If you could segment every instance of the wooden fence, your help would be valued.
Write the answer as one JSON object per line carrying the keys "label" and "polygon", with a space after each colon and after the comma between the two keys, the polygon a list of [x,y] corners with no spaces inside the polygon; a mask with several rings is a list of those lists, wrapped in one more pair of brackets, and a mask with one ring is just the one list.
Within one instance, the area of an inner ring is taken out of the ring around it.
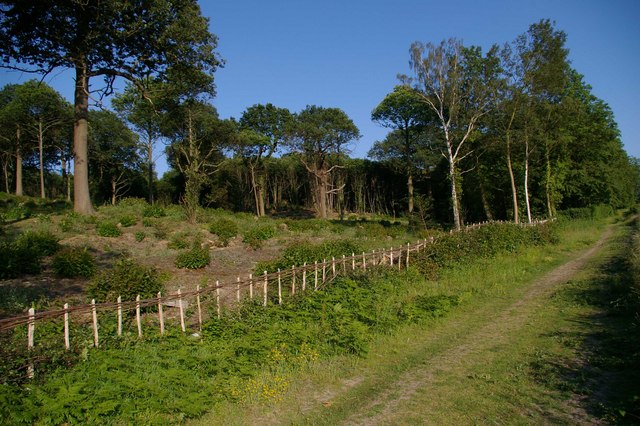
{"label": "wooden fence", "polygon": [[[403,247],[377,250],[333,258],[293,267],[287,270],[270,273],[265,272],[259,276],[248,275],[245,279],[237,277],[235,282],[223,283],[216,281],[215,285],[202,287],[198,285],[195,290],[183,292],[179,288],[175,293],[164,295],[159,292],[155,298],[141,300],[139,295],[135,301],[122,301],[120,296],[115,302],[97,303],[93,300],[88,304],[70,306],[66,302],[63,308],[38,312],[31,307],[26,314],[0,320],[0,332],[9,330],[22,325],[27,325],[27,349],[34,349],[36,332],[36,322],[63,318],[63,332],[61,337],[66,350],[70,350],[70,324],[72,314],[85,325],[89,317],[93,333],[93,346],[97,348],[100,344],[100,331],[98,315],[115,314],[117,319],[116,335],[121,337],[123,326],[123,313],[135,312],[135,321],[138,337],[142,337],[144,333],[142,325],[142,309],[156,306],[156,312],[146,315],[157,315],[157,324],[161,335],[165,333],[165,318],[164,307],[176,307],[182,332],[186,332],[186,307],[195,300],[195,317],[199,331],[203,323],[202,298],[206,295],[211,296],[215,303],[217,317],[221,319],[223,306],[241,302],[243,298],[257,299],[266,307],[271,297],[272,303],[283,304],[283,287],[292,296],[300,292],[317,291],[337,276],[358,270],[365,271],[375,266],[384,265],[400,269],[409,267],[412,252],[417,253],[435,240],[431,237]],[[462,231],[467,231],[480,227],[489,222],[466,226]],[[27,367],[28,377],[34,377],[33,365]],[[546,222],[537,220],[533,225]]]}

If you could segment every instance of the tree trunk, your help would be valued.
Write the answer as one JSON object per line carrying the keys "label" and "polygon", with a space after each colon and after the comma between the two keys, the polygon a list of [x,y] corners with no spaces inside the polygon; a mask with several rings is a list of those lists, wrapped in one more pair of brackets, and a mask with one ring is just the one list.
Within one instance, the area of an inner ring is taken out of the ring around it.
{"label": "tree trunk", "polygon": [[113,176],[111,180],[112,197],[111,201],[112,205],[115,205],[117,201],[116,192],[117,194],[117,183],[115,178]]}
{"label": "tree trunk", "polygon": [[148,136],[147,144],[148,143],[147,149],[148,161],[148,202],[153,205],[154,201],[153,182],[154,178],[153,169],[154,169],[152,136],[149,131]]}
{"label": "tree trunk", "polygon": [[513,205],[514,221],[517,225],[519,222],[519,212],[517,192],[517,188],[516,184],[512,165],[511,152],[510,136],[510,132],[511,131],[507,130],[506,135],[506,146],[507,154],[506,152],[507,165],[509,174],[512,193]]}
{"label": "tree trunk", "polygon": [[545,187],[546,197],[548,216],[550,218],[554,217],[554,209],[551,192],[551,175],[552,177],[551,168],[550,154],[549,149],[548,142],[545,142],[545,161],[546,165],[545,178]]}
{"label": "tree trunk", "polygon": [[413,212],[414,208],[414,191],[413,180],[413,176],[411,172],[409,172],[408,175],[407,185],[408,191],[408,211],[410,215]]}
{"label": "tree trunk", "polygon": [[490,221],[493,221],[494,219],[491,209],[490,203],[488,201],[485,188],[484,189],[484,185],[480,184],[479,187],[481,199],[486,218]]}
{"label": "tree trunk", "polygon": [[328,218],[327,199],[327,185],[328,187],[327,176],[325,171],[320,171],[320,176],[318,190],[319,205],[319,209],[320,217],[324,219]]}
{"label": "tree trunk", "polygon": [[459,207],[457,188],[456,175],[456,165],[450,147],[449,149],[449,176],[451,183],[451,199],[453,210],[453,216],[454,226],[456,230],[461,230],[461,221]]}
{"label": "tree trunk", "polygon": [[67,159],[67,166],[66,171],[67,169],[66,178],[66,190],[67,194],[66,198],[68,202],[71,202],[71,186],[72,188],[71,173],[70,174],[68,170],[69,170],[71,166],[70,159]]}
{"label": "tree trunk", "polygon": [[38,133],[39,155],[39,163],[40,185],[40,193],[42,199],[46,198],[45,194],[44,177],[43,151],[43,133],[42,122],[40,119],[38,122]]}
{"label": "tree trunk", "polygon": [[18,147],[16,150],[16,173],[15,171],[16,179],[16,184],[15,193],[18,197],[23,195],[23,188],[22,157],[21,152]]}
{"label": "tree trunk", "polygon": [[88,119],[89,79],[85,63],[78,63],[76,67],[75,101],[74,118],[74,211],[81,214],[93,214],[94,210],[91,203],[89,187],[88,152]]}
{"label": "tree trunk", "polygon": [[529,169],[529,156],[530,152],[529,149],[529,144],[528,135],[525,131],[525,185],[524,183],[526,205],[527,213],[527,217],[528,223],[532,223],[531,211],[530,206],[530,200],[528,187],[529,181],[528,183]]}
{"label": "tree trunk", "polygon": [[9,191],[9,185],[8,166],[8,160],[4,161],[3,159],[3,165],[2,163],[4,177],[5,185],[5,191],[8,195]]}

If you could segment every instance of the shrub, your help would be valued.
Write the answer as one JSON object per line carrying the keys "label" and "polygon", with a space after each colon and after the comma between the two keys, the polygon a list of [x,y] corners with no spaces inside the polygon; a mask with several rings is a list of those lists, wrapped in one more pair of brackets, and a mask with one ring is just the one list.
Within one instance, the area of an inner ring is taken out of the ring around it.
{"label": "shrub", "polygon": [[53,260],[52,265],[54,272],[59,276],[69,278],[82,277],[89,278],[95,274],[96,270],[95,262],[93,257],[86,248],[72,247],[64,249],[57,253]]}
{"label": "shrub", "polygon": [[78,217],[74,214],[69,214],[62,218],[59,223],[59,227],[62,232],[68,232],[73,231],[75,223],[75,219]]}
{"label": "shrub", "polygon": [[158,205],[150,205],[146,207],[145,207],[143,211],[143,217],[151,217],[158,218],[166,216],[166,212],[164,208]]}
{"label": "shrub", "polygon": [[188,235],[187,235],[183,233],[179,233],[172,235],[172,236],[167,246],[168,248],[177,250],[180,249],[185,249],[189,246]]}
{"label": "shrub", "polygon": [[111,222],[101,222],[97,224],[96,229],[98,235],[104,237],[119,237],[122,233],[119,227],[115,223]]}
{"label": "shrub", "polygon": [[143,231],[139,231],[135,233],[135,239],[137,242],[141,242],[145,239],[146,235]]}
{"label": "shrub", "polygon": [[134,216],[128,215],[121,217],[119,223],[124,227],[128,227],[133,226],[137,223],[137,219]]}
{"label": "shrub", "polygon": [[238,233],[238,228],[237,224],[233,221],[229,219],[222,218],[215,221],[210,224],[209,231],[213,234],[217,235],[220,242],[220,245],[224,247],[228,246],[229,240],[235,237]]}
{"label": "shrub", "polygon": [[35,255],[39,257],[52,255],[59,250],[60,247],[58,242],[59,240],[57,236],[47,231],[42,231],[38,232],[34,231],[27,231],[18,236],[15,242],[16,247],[24,249],[32,250]]}
{"label": "shrub", "polygon": [[304,242],[300,243],[295,243],[287,247],[280,258],[276,260],[258,263],[255,268],[256,273],[261,274],[263,271],[274,272],[278,269],[284,270],[294,266],[300,266],[306,263],[310,264],[315,261],[330,260],[333,256],[337,260],[342,258],[342,255],[351,256],[351,253],[361,253],[362,249],[359,245],[350,240],[333,240],[318,244],[313,244]]}
{"label": "shrub", "polygon": [[276,232],[275,227],[271,225],[260,225],[250,229],[250,230],[245,233],[243,238],[243,242],[249,245],[255,249],[262,247],[263,243],[269,239],[275,236]]}
{"label": "shrub", "polygon": [[192,249],[179,253],[175,261],[175,266],[181,269],[185,268],[190,269],[200,269],[206,267],[210,262],[210,253],[208,247],[204,247],[194,246]]}
{"label": "shrub", "polygon": [[0,257],[0,279],[14,278],[24,274],[35,274],[40,272],[41,266],[41,258],[33,248],[27,247],[20,247],[13,242],[0,242],[0,253],[3,253]]}
{"label": "shrub", "polygon": [[112,269],[103,271],[96,276],[91,282],[87,289],[90,296],[101,302],[108,301],[115,301],[119,295],[124,300],[135,300],[137,295],[144,299],[155,297],[159,291],[163,291],[163,285],[158,272],[155,268],[143,266],[130,259],[122,259],[116,263]]}

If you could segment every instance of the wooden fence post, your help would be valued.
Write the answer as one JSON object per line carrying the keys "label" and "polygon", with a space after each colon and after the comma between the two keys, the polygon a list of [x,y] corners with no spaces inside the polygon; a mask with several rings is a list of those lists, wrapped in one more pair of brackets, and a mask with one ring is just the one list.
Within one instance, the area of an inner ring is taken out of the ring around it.
{"label": "wooden fence post", "polygon": [[163,309],[162,303],[161,300],[161,292],[157,292],[158,306],[158,314],[160,330],[161,335],[163,335],[165,330],[164,324]]}
{"label": "wooden fence post", "polygon": [[318,264],[317,260],[313,263],[315,264],[314,277],[314,291],[317,291],[318,287]]}
{"label": "wooden fence post", "polygon": [[141,338],[142,336],[141,314],[140,311],[140,295],[136,295],[136,321],[138,333],[138,338]]}
{"label": "wooden fence post", "polygon": [[117,301],[117,335],[120,336],[122,335],[122,301],[121,296],[118,296]]}
{"label": "wooden fence post", "polygon": [[343,274],[346,274],[346,258],[344,254],[342,256],[342,266]]}
{"label": "wooden fence post", "polygon": [[335,257],[332,256],[332,274],[334,278],[336,276],[336,272]]}
{"label": "wooden fence post", "polygon": [[179,311],[181,326],[182,331],[184,332],[186,331],[184,314],[184,310],[183,301],[180,287],[177,291],[179,306]]}
{"label": "wooden fence post", "polygon": [[94,347],[99,347],[99,339],[98,328],[97,315],[95,303],[95,299],[91,299],[92,311],[92,319],[94,343]]}
{"label": "wooden fence post", "polygon": [[326,281],[326,259],[323,259],[322,270],[322,284],[324,285]]}
{"label": "wooden fence post", "polygon": [[393,247],[391,247],[389,251],[390,257],[390,265],[392,268],[394,264],[393,253]]}
{"label": "wooden fence post", "polygon": [[198,313],[199,331],[202,331],[202,315],[201,308],[200,291],[200,287],[199,283],[196,287],[196,301]]}
{"label": "wooden fence post", "polygon": [[362,252],[363,266],[363,271],[366,271],[366,261],[365,252]]}
{"label": "wooden fence post", "polygon": [[[33,307],[28,309],[28,313],[29,317],[28,322],[28,350],[29,352],[33,349],[34,345],[35,325],[35,310]],[[34,378],[35,372],[34,365],[31,359],[27,368],[27,376],[30,380]]]}
{"label": "wooden fence post", "polygon": [[292,282],[291,295],[295,295],[296,285],[295,280],[296,276],[295,271],[295,266],[292,266]]}
{"label": "wooden fence post", "polygon": [[372,266],[376,266],[376,263],[375,250],[372,250]]}
{"label": "wooden fence post", "polygon": [[408,270],[410,263],[410,254],[409,256],[410,251],[410,247],[409,243],[407,243],[407,248],[406,263],[406,267]]}
{"label": "wooden fence post", "polygon": [[64,336],[65,348],[66,350],[70,350],[70,341],[69,322],[69,315],[68,310],[69,306],[67,302],[64,305]]}
{"label": "wooden fence post", "polygon": [[216,281],[216,302],[217,318],[220,319],[221,317],[220,295],[220,288],[219,281]]}
{"label": "wooden fence post", "polygon": [[252,274],[249,274],[249,285],[250,299],[253,300],[253,279]]}
{"label": "wooden fence post", "polygon": [[352,271],[355,271],[355,254],[356,253],[352,252]]}
{"label": "wooden fence post", "polygon": [[302,290],[303,292],[306,291],[306,275],[307,269],[306,271],[307,264],[308,263],[304,262],[303,267],[303,273]]}
{"label": "wooden fence post", "polygon": [[237,302],[240,302],[240,278],[238,275],[237,280],[236,292],[237,298]]}
{"label": "wooden fence post", "polygon": [[278,301],[280,306],[282,303],[282,295],[281,276],[281,272],[279,267],[278,270]]}
{"label": "wooden fence post", "polygon": [[264,295],[263,300],[263,306],[265,307],[267,306],[268,288],[268,277],[266,269],[264,272],[264,280],[263,291]]}

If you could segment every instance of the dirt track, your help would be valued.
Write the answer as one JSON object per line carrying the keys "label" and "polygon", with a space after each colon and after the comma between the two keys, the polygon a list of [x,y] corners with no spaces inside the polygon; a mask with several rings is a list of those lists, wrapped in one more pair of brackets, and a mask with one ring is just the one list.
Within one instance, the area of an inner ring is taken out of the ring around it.
{"label": "dirt track", "polygon": [[[454,346],[427,359],[422,363],[403,372],[397,379],[380,388],[373,399],[357,407],[343,423],[351,425],[375,425],[398,424],[397,415],[406,411],[403,407],[414,398],[418,391],[424,394],[439,381],[439,377],[449,374],[471,374],[479,361],[475,355],[482,354],[488,351],[497,351],[509,344],[511,339],[526,326],[536,309],[545,303],[550,293],[561,284],[567,282],[590,261],[612,234],[612,230],[610,226],[603,234],[597,243],[576,258],[556,268],[529,285],[523,297],[503,310],[487,324],[479,329],[459,339]],[[593,424],[594,420],[578,407],[573,407],[571,415],[577,424]]]}

